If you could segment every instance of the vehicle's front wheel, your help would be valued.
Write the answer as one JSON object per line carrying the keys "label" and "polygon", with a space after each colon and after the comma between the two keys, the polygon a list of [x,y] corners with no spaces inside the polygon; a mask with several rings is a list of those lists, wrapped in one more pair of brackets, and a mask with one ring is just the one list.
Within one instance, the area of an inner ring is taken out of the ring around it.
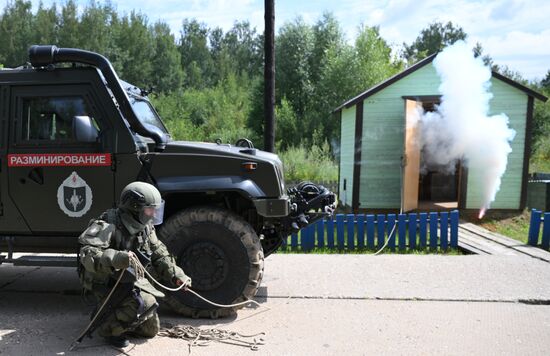
{"label": "vehicle's front wheel", "polygon": [[[231,211],[213,207],[198,207],[187,209],[170,217],[159,230],[158,235],[175,257],[179,266],[192,278],[192,289],[208,299],[220,304],[233,304],[255,297],[263,275],[264,257],[260,241],[256,233],[246,221]],[[196,318],[206,317],[215,318],[231,315],[236,308],[218,308],[206,303],[189,293],[176,292],[167,294],[165,301],[178,313]]]}

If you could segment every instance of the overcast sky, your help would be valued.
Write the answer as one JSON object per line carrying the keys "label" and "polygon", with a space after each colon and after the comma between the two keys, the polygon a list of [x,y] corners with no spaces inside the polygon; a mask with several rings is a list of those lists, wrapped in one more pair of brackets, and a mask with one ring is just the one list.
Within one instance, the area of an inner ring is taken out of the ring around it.
{"label": "overcast sky", "polygon": [[[349,40],[354,40],[359,23],[363,23],[369,26],[379,26],[381,34],[396,50],[404,42],[411,43],[423,28],[433,21],[452,22],[462,27],[469,36],[468,41],[473,46],[477,42],[481,43],[486,53],[490,54],[498,64],[507,65],[512,69],[518,71],[529,79],[542,79],[550,68],[550,0],[502,0],[498,1],[466,0],[337,0],[275,0],[276,24],[277,28],[298,16],[303,17],[308,23],[313,23],[326,11],[333,12],[341,24]],[[259,32],[263,30],[263,0],[159,0],[153,1],[111,0],[120,12],[129,12],[134,9],[147,15],[151,21],[163,20],[170,25],[174,33],[178,34],[183,18],[195,18],[211,27],[219,26],[225,30],[229,29],[235,20],[248,20]],[[76,0],[83,8],[89,1]],[[50,0],[42,0],[46,6],[54,2]],[[32,0],[36,10],[39,0]],[[8,0],[0,0],[5,5]]]}

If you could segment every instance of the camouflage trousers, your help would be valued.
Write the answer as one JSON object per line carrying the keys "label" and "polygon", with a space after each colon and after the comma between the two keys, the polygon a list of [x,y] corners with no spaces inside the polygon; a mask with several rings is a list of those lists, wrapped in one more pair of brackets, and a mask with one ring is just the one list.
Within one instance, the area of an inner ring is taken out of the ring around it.
{"label": "camouflage trousers", "polygon": [[112,313],[108,316],[103,324],[98,328],[98,334],[103,337],[114,336],[118,336],[128,332],[140,336],[150,338],[156,336],[160,328],[160,321],[156,311],[140,324],[136,327],[130,329],[129,326],[137,320],[137,316],[140,311],[142,312],[147,310],[156,303],[156,298],[151,294],[141,290],[139,293],[143,301],[142,307],[139,301],[135,297],[131,295],[124,299],[117,306]]}

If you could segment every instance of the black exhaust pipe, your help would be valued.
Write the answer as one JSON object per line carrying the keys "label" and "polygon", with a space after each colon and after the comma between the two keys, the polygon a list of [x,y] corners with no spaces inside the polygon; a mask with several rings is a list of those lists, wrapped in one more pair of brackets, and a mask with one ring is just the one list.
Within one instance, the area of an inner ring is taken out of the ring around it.
{"label": "black exhaust pipe", "polygon": [[57,63],[80,63],[89,65],[95,67],[100,70],[108,84],[116,99],[123,114],[130,124],[133,130],[140,135],[151,138],[155,141],[157,151],[161,151],[165,149],[167,141],[164,134],[147,129],[138,118],[131,105],[128,95],[122,86],[114,69],[107,58],[99,54],[92,52],[78,49],[68,48],[59,48],[53,45],[34,45],[29,48],[29,58],[30,62],[33,67],[43,67]]}

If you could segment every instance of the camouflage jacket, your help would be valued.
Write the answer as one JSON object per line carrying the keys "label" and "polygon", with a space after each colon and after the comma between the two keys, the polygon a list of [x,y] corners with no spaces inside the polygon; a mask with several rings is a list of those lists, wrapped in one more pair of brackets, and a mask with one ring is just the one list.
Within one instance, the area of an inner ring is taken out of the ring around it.
{"label": "camouflage jacket", "polygon": [[[87,228],[79,237],[78,241],[80,245],[79,254],[79,272],[81,283],[84,289],[95,292],[106,287],[110,280],[118,278],[118,270],[126,268],[129,262],[128,251],[139,251],[150,257],[151,263],[147,269],[157,280],[164,281],[164,285],[175,278],[185,281],[187,277],[181,268],[177,266],[173,257],[168,251],[165,245],[157,238],[154,227],[150,225],[140,232],[132,236],[123,226],[115,209],[110,209],[97,220],[92,220]],[[161,292],[154,288],[146,278],[142,278],[134,282],[135,286],[158,297],[165,296]]]}

